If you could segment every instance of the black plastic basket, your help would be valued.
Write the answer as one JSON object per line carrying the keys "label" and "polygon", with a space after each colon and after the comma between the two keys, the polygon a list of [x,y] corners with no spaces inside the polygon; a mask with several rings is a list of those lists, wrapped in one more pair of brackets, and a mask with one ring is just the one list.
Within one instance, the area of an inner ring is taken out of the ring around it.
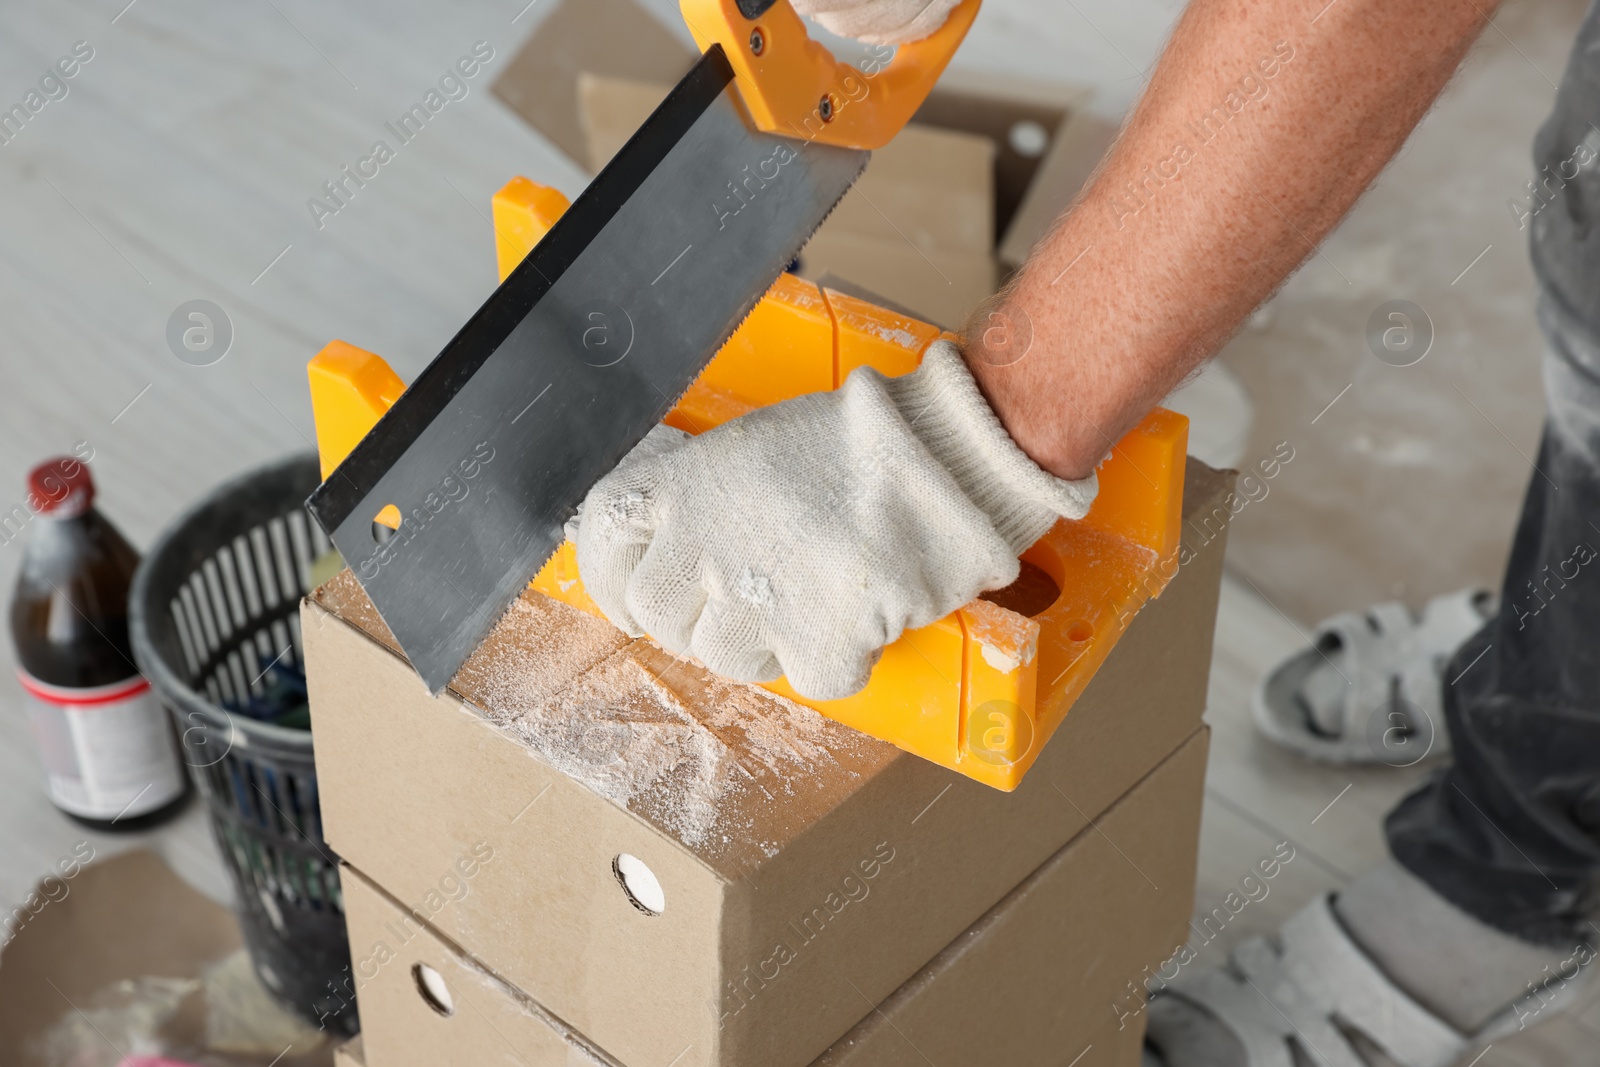
{"label": "black plastic basket", "polygon": [[224,484],[164,531],[138,568],[131,593],[130,626],[136,660],[178,725],[185,760],[206,801],[216,838],[233,876],[244,940],[261,981],[293,1012],[338,1034],[358,1030],[353,997],[348,995],[350,959],[336,858],[323,840],[311,732],[255,719],[266,687],[300,674],[303,657],[297,604],[310,585],[312,560],[330,545],[302,504],[320,480],[316,457],[295,456]]}

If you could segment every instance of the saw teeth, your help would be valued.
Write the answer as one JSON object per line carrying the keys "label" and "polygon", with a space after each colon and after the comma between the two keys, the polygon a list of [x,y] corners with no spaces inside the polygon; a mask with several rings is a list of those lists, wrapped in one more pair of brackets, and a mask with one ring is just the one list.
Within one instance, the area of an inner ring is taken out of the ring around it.
{"label": "saw teeth", "polygon": [[[691,388],[701,380],[709,369],[717,354],[738,331],[760,303],[772,292],[785,271],[781,271],[757,297],[751,301],[729,330],[718,343],[714,352],[687,386],[671,399],[671,407],[676,407],[683,399]],[[851,182],[818,221],[817,226],[787,256],[787,262],[793,263],[858,181],[869,160],[864,158]]]}

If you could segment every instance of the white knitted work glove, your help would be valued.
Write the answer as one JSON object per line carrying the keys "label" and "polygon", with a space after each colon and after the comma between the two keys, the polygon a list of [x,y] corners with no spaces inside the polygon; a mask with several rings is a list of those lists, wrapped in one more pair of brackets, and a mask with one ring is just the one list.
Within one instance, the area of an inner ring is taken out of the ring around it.
{"label": "white knitted work glove", "polygon": [[838,36],[854,38],[868,43],[894,45],[915,41],[929,36],[943,25],[951,10],[957,6],[958,0],[791,0],[791,6],[799,15],[815,17],[824,28]]}
{"label": "white knitted work glove", "polygon": [[1046,473],[1017,448],[983,398],[954,344],[935,342],[917,371],[892,380],[867,367],[853,372],[840,390],[802,396],[755,411],[694,438],[661,426],[588,493],[577,527],[577,560],[585,589],[613,623],[636,637],[646,632],[673,654],[691,654],[717,673],[744,681],[770,681],[784,674],[799,693],[815,700],[845,697],[864,687],[883,645],[962,606],[984,590],[1006,586],[1020,573],[1017,557],[1061,517],[1082,518],[1096,494],[1095,476],[1071,483]]}

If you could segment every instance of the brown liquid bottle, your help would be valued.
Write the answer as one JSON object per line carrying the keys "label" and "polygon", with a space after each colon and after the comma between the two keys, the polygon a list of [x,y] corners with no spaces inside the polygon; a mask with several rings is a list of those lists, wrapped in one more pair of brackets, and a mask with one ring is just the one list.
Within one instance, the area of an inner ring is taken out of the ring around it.
{"label": "brown liquid bottle", "polygon": [[139,556],[122,536],[93,506],[94,486],[87,466],[77,458],[60,456],[36,467],[28,476],[29,538],[11,605],[11,628],[32,728],[41,752],[50,799],[70,817],[99,829],[141,829],[177,812],[189,790],[171,725],[157,697],[135,666],[130,647],[127,612],[128,591]]}

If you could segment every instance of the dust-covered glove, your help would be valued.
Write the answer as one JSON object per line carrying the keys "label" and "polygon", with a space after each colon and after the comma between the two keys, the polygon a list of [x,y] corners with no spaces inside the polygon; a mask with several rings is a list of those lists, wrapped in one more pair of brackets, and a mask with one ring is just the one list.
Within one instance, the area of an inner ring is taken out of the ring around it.
{"label": "dust-covered glove", "polygon": [[962,606],[983,590],[1006,586],[1019,575],[1018,556],[1060,517],[1082,518],[1096,493],[1095,476],[1071,483],[1046,473],[1018,448],[988,406],[954,344],[935,342],[918,370],[897,379],[859,368],[838,391],[802,396],[758,410],[695,437],[660,427],[591,490],[583,505],[576,538],[579,573],[589,594],[614,624],[636,636],[646,632],[673,654],[691,654],[717,673],[745,681],[769,681],[784,674],[799,693],[815,700],[848,696],[864,686],[882,647]]}
{"label": "dust-covered glove", "polygon": [[874,44],[895,45],[915,41],[929,36],[943,24],[959,0],[791,0],[792,9],[803,16],[813,16],[828,32]]}

